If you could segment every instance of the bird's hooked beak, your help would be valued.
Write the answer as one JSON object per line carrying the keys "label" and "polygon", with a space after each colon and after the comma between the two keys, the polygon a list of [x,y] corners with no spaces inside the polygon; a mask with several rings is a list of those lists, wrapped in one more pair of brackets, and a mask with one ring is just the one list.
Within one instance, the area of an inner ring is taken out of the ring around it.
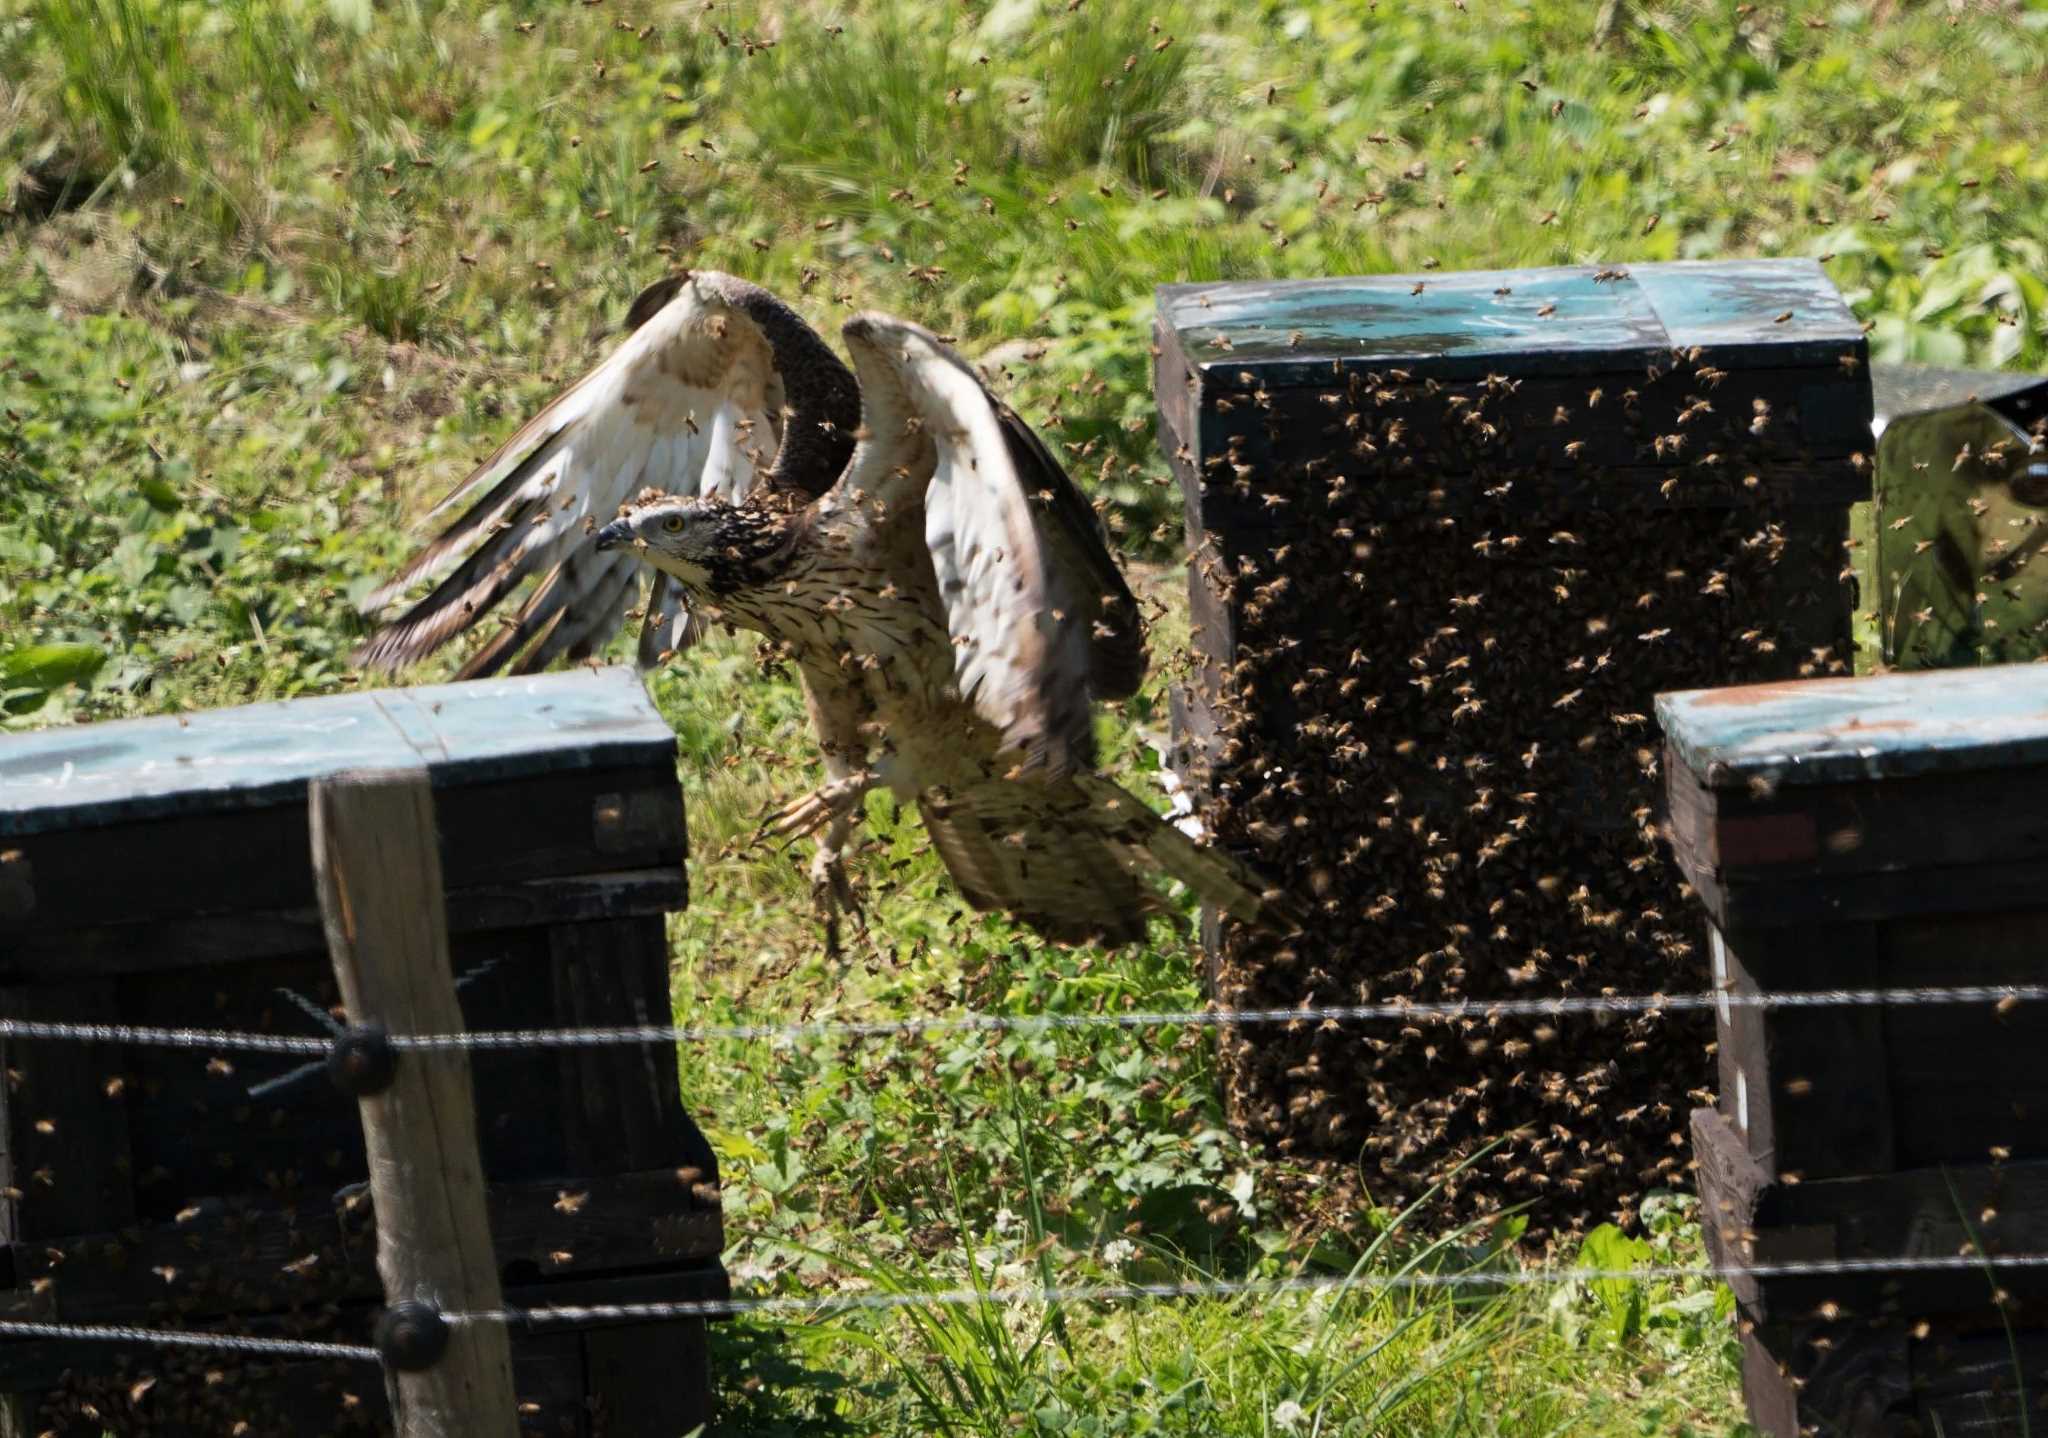
{"label": "bird's hooked beak", "polygon": [[630,521],[622,519],[616,519],[596,530],[593,537],[596,550],[603,551],[612,549],[628,544],[632,536]]}

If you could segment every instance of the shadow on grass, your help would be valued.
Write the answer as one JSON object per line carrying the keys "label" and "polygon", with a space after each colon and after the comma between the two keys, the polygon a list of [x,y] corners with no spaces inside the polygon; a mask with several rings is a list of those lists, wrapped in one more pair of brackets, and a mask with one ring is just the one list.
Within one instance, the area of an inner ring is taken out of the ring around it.
{"label": "shadow on grass", "polygon": [[844,1417],[845,1399],[883,1399],[896,1387],[892,1382],[859,1382],[832,1368],[818,1366],[782,1325],[741,1317],[709,1324],[709,1356],[715,1415],[707,1438],[809,1438],[866,1432]]}

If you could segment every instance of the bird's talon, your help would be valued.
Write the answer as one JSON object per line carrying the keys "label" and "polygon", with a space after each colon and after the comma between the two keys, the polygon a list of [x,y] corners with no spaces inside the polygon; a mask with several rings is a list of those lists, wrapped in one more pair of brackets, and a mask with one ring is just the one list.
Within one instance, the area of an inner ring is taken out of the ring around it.
{"label": "bird's talon", "polygon": [[846,875],[842,856],[839,851],[821,846],[814,857],[809,871],[814,903],[825,921],[827,957],[837,959],[840,955],[841,913],[851,913],[861,938],[867,940],[868,929],[864,908],[857,893]]}
{"label": "bird's talon", "polygon": [[873,782],[872,774],[861,772],[832,781],[768,814],[761,821],[755,835],[756,845],[780,839],[784,847],[798,839],[813,835],[831,823],[846,819]]}

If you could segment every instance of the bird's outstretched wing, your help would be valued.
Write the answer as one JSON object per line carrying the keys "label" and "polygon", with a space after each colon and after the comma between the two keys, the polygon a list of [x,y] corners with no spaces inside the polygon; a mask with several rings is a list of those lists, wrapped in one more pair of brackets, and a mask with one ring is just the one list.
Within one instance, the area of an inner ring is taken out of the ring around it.
{"label": "bird's outstretched wing", "polygon": [[922,327],[881,316],[862,315],[843,330],[862,386],[864,438],[839,485],[843,495],[873,496],[892,525],[922,521],[924,545],[955,649],[955,672],[961,695],[1002,732],[1006,749],[1021,754],[1025,767],[1063,774],[1093,767],[1090,699],[1133,693],[1145,667],[1137,606],[1110,555],[1093,510],[1028,426],[997,399],[950,349]]}
{"label": "bird's outstretched wing", "polygon": [[1102,519],[1035,431],[1007,404],[990,397],[1000,420],[1013,465],[1032,503],[1036,530],[1053,566],[1069,586],[1092,597],[1095,605],[1090,623],[1090,688],[1096,699],[1122,699],[1136,693],[1147,669],[1142,622],[1136,600],[1110,551]]}
{"label": "bird's outstretched wing", "polygon": [[[420,660],[485,619],[497,604],[531,577],[539,581],[516,613],[465,665],[461,676],[533,672],[560,658],[586,658],[618,629],[634,594],[635,561],[629,553],[596,551],[586,534],[645,488],[738,501],[753,491],[781,448],[791,346],[813,345],[798,357],[814,372],[821,362],[850,431],[855,400],[852,379],[819,339],[767,292],[724,274],[702,272],[671,277],[644,291],[628,313],[631,332],[603,362],[549,403],[428,514],[431,522],[461,511],[388,582],[363,601],[364,613],[382,615],[413,585],[438,580],[433,589],[379,628],[355,655],[362,665],[387,670]],[[690,623],[680,589],[659,575],[648,603],[639,656],[644,665],[687,643]]]}

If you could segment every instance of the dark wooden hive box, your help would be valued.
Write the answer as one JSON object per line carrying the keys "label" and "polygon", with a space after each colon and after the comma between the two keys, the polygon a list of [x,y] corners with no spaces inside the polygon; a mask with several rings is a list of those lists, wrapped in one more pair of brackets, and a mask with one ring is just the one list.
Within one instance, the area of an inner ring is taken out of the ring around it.
{"label": "dark wooden hive box", "polygon": [[[306,799],[308,780],[350,768],[426,766],[435,792],[451,950],[465,1021],[472,1030],[663,1024],[670,1016],[665,913],[684,907],[686,835],[672,736],[629,669],[362,693],[34,733],[0,742],[0,1008],[15,1018],[318,1035],[336,995],[313,889]],[[6,1045],[0,1234],[10,1315],[364,1341],[381,1296],[367,1205],[341,1192],[366,1176],[357,1103],[332,1087],[316,1059],[178,1048],[20,1041]],[[653,1045],[477,1051],[473,1058],[480,1142],[502,1279],[511,1303],[613,1302],[723,1295],[722,1230],[714,1155],[681,1105],[674,1049]],[[0,1344],[0,1383],[26,1433],[102,1431],[86,1404],[115,1432],[342,1432],[386,1422],[382,1379],[367,1365],[249,1364],[234,1356],[33,1341]],[[707,1416],[701,1321],[514,1335],[515,1375],[530,1432],[677,1434]]]}
{"label": "dark wooden hive box", "polygon": [[[1732,993],[2042,984],[2048,964],[2048,666],[2029,664],[1661,695],[1672,849],[1711,919],[1715,982]],[[2048,1252],[2048,1005],[1977,1003],[1722,1009],[1718,1016],[1720,1102],[1691,1117],[1710,1252],[1723,1264]],[[2048,1377],[2048,1278],[2039,1267],[1744,1279],[1733,1284],[1748,1322],[1746,1384],[1753,1418],[1771,1434],[1984,1435],[2022,1432],[2015,1381],[2037,1396]]]}
{"label": "dark wooden hive box", "polygon": [[1863,539],[1872,576],[1865,617],[1874,639],[1872,658],[1891,668],[1920,669],[2030,660],[2041,652],[2048,629],[2048,587],[2041,582],[2044,508],[2048,508],[2048,378],[2023,374],[1880,366],[1873,373],[1878,437],[1875,500]]}
{"label": "dark wooden hive box", "polygon": [[[1196,680],[1175,698],[1183,771],[1220,839],[1317,907],[1313,934],[1294,942],[1232,932],[1213,963],[1220,998],[1251,1006],[1684,988],[1704,979],[1704,956],[1649,817],[1661,790],[1648,714],[1660,689],[1846,669],[1855,589],[1844,572],[1848,506],[1869,496],[1872,403],[1863,334],[1816,264],[1740,261],[1160,287],[1156,341],[1161,436],[1185,493]],[[1394,1202],[1437,1180],[1457,1216],[1532,1201],[1539,1229],[1629,1212],[1642,1192],[1683,1180],[1670,1135],[1711,1073],[1704,1020],[1673,1016],[1619,1022],[1346,1033],[1227,1035],[1231,1112],[1247,1133],[1291,1153],[1364,1163],[1374,1193]],[[1522,1135],[1456,1175],[1457,1165],[1504,1132]]]}

